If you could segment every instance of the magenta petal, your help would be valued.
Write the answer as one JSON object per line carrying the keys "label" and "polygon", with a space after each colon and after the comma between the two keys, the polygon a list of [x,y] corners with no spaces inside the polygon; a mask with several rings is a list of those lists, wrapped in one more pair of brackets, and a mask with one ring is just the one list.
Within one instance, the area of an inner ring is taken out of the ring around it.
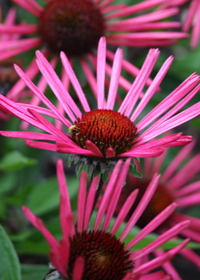
{"label": "magenta petal", "polygon": [[53,151],[57,151],[57,148],[55,144],[51,144],[47,142],[41,142],[37,141],[36,143],[36,141],[26,140],[25,143],[26,141],[26,145],[31,146],[29,147],[40,149]]}
{"label": "magenta petal", "polygon": [[99,149],[94,143],[89,140],[86,141],[86,146],[88,150],[92,151],[97,157],[103,158],[103,155]]}
{"label": "magenta petal", "polygon": [[115,157],[116,154],[113,148],[111,147],[109,147],[106,151],[106,158],[110,158]]}

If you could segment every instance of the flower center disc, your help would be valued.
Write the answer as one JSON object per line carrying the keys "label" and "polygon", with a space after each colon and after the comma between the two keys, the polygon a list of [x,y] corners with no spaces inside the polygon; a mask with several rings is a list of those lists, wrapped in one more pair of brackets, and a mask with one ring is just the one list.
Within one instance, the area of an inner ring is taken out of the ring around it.
{"label": "flower center disc", "polygon": [[125,116],[117,112],[110,110],[101,110],[93,110],[82,115],[82,118],[77,121],[74,126],[70,127],[72,138],[77,144],[83,148],[86,148],[86,141],[89,140],[95,144],[100,150],[105,157],[106,151],[110,146],[116,153],[116,155],[127,151],[133,146],[135,138],[137,134],[137,129],[135,125]]}
{"label": "flower center disc", "polygon": [[82,256],[84,259],[84,273],[82,279],[93,280],[105,280],[109,279],[110,280],[123,279],[127,272],[133,268],[133,264],[129,257],[130,253],[124,249],[124,245],[113,236],[111,234],[99,231],[94,232],[87,232],[77,233],[70,241],[70,249],[69,268],[68,275],[70,276],[72,272],[74,263],[78,256]]}
{"label": "flower center disc", "polygon": [[100,37],[104,35],[105,27],[103,18],[100,12],[91,0],[53,0],[47,4],[45,9],[40,16],[38,27],[38,31],[44,44],[46,44],[49,50],[54,53],[58,53],[63,50],[67,56],[79,56],[91,51],[91,49],[97,46]]}

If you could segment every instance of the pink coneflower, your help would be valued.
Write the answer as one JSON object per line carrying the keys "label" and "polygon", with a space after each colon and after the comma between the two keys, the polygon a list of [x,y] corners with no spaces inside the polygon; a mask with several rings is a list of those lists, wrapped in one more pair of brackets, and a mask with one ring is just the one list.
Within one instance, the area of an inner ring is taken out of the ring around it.
{"label": "pink coneflower", "polygon": [[13,25],[9,27],[2,25],[0,28],[0,33],[27,35],[32,35],[35,37],[10,42],[1,46],[0,50],[3,51],[1,59],[16,55],[39,46],[46,46],[49,51],[54,54],[58,54],[63,51],[70,57],[83,55],[91,52],[96,47],[101,36],[106,36],[107,40],[110,45],[137,46],[151,46],[166,45],[174,43],[178,38],[184,38],[188,35],[182,32],[162,31],[157,30],[169,30],[175,28],[180,27],[180,23],[169,21],[162,21],[178,13],[178,8],[172,8],[163,11],[156,10],[156,7],[164,2],[164,0],[147,0],[134,5],[118,4],[113,4],[116,0],[84,0],[64,1],[60,0],[52,1],[46,1],[45,7],[41,7],[35,0],[12,0],[17,4],[32,14],[38,19],[38,23],[33,25],[27,24],[23,26]]}
{"label": "pink coneflower", "polygon": [[[181,235],[190,238],[194,241],[200,243],[200,219],[189,216],[183,213],[187,208],[195,205],[199,205],[200,201],[200,181],[191,182],[195,175],[200,171],[200,167],[199,163],[200,159],[200,154],[198,154],[185,163],[185,162],[195,143],[191,143],[186,146],[177,154],[161,176],[158,186],[150,202],[137,223],[142,229],[144,227],[166,207],[175,201],[178,205],[177,212],[173,213],[160,227],[156,229],[157,232],[162,233],[177,223],[186,220],[192,221],[188,228],[182,231]],[[123,190],[117,209],[119,210],[121,206],[132,191],[139,189],[138,197],[135,205],[137,205],[144,194],[155,172],[159,172],[167,154],[165,153],[154,161],[151,159],[145,159],[144,164],[144,168],[142,168],[143,178],[138,180],[130,174],[127,175],[126,185]],[[195,252],[190,249],[185,249],[180,253],[192,262],[200,269],[200,257]],[[163,265],[166,272],[173,275],[173,279],[177,280],[181,279],[170,263]],[[162,255],[163,251],[161,250],[155,254]],[[131,215],[132,210],[128,216]]]}
{"label": "pink coneflower", "polygon": [[[38,19],[38,23],[33,25],[29,24],[20,25],[12,24],[11,26],[3,25],[0,26],[0,33],[8,35],[32,35],[32,38],[13,39],[0,45],[0,60],[22,53],[40,46],[46,58],[53,53],[53,58],[51,62],[52,67],[56,67],[60,51],[64,51],[71,60],[72,65],[74,57],[78,56],[87,79],[94,92],[94,82],[91,78],[90,72],[92,71],[90,67],[93,56],[96,56],[96,48],[99,40],[102,35],[106,36],[109,45],[138,46],[151,46],[166,45],[174,43],[180,38],[184,38],[188,36],[186,33],[174,31],[165,31],[180,27],[180,23],[171,21],[166,21],[166,19],[178,13],[178,8],[171,8],[164,11],[157,11],[156,8],[163,0],[144,1],[141,3],[129,6],[125,4],[113,4],[114,0],[76,0],[70,1],[56,0],[52,1],[46,0],[46,4],[44,8],[34,0],[12,0],[17,4],[32,14]],[[19,97],[25,86],[23,82],[19,81],[7,95],[9,99],[16,101]],[[30,79],[34,78],[39,71],[34,58],[26,72]],[[132,75],[137,76],[139,70],[134,66],[123,60],[122,67]],[[119,85],[127,91],[130,89],[130,83],[120,78]],[[63,75],[63,79],[66,89],[69,90],[70,84],[67,75]],[[107,49],[106,57],[113,62],[113,53]],[[39,100],[36,98],[29,100],[29,104],[39,105]],[[39,84],[41,91],[45,91],[46,85],[43,80]],[[108,62],[106,65],[106,73],[110,76],[110,68]],[[27,128],[23,122],[22,129]],[[146,84],[149,85],[150,81],[149,79]]]}
{"label": "pink coneflower", "polygon": [[187,239],[174,248],[170,250],[160,257],[151,260],[143,263],[141,259],[178,234],[188,226],[189,222],[185,221],[178,224],[171,228],[148,245],[140,250],[134,251],[134,246],[153,230],[169,217],[176,207],[176,203],[173,203],[169,206],[153,220],[130,241],[126,242],[126,238],[146,207],[156,189],[160,176],[156,174],[150,183],[147,190],[136,209],[123,230],[120,230],[123,221],[133,204],[137,196],[138,190],[133,191],[127,199],[111,227],[111,221],[121,192],[123,188],[123,184],[127,174],[131,160],[128,158],[122,167],[122,160],[119,160],[110,176],[108,183],[95,218],[91,219],[91,216],[99,181],[98,177],[94,177],[87,192],[87,178],[85,170],[81,174],[78,197],[77,214],[77,219],[75,224],[65,177],[62,160],[59,160],[57,164],[57,173],[60,192],[60,215],[61,227],[63,236],[59,242],[54,238],[44,225],[42,221],[38,218],[25,206],[23,206],[23,212],[32,224],[43,234],[50,246],[50,259],[53,265],[58,271],[64,279],[93,279],[98,280],[105,279],[152,279],[164,279],[164,277],[158,278],[160,272],[154,274],[148,274],[153,270],[161,265],[170,259],[188,243],[189,239]]}
{"label": "pink coneflower", "polygon": [[191,47],[193,48],[197,47],[200,37],[200,1],[198,0],[169,0],[163,7],[167,8],[168,9],[170,7],[175,7],[180,6],[186,3],[187,1],[189,4],[189,8],[188,8],[186,16],[184,20],[183,27],[183,31],[185,32],[189,32],[187,31],[192,30],[191,39]]}
{"label": "pink coneflower", "polygon": [[[49,150],[76,155],[76,160],[83,160],[80,164],[92,162],[97,159],[103,162],[103,166],[110,159],[112,162],[118,158],[135,157],[154,157],[159,155],[163,152],[165,147],[182,145],[191,142],[191,136],[182,136],[182,133],[165,136],[155,140],[156,137],[177,126],[192,119],[200,114],[200,102],[179,113],[177,112],[198,92],[200,87],[199,82],[200,77],[194,73],[188,78],[159,104],[145,116],[140,120],[136,121],[162,81],[172,62],[173,57],[169,57],[164,63],[140,101],[139,100],[146,81],[148,78],[159,56],[159,49],[151,49],[138,75],[118,110],[114,110],[115,103],[120,75],[122,59],[122,51],[118,49],[115,56],[113,66],[108,92],[107,99],[104,91],[105,77],[106,43],[104,37],[99,42],[97,62],[97,79],[91,74],[91,78],[94,82],[97,90],[97,108],[92,110],[65,54],[61,52],[61,59],[65,70],[73,86],[82,106],[83,114],[80,110],[70,95],[67,91],[47,60],[38,50],[37,53],[37,62],[40,70],[62,106],[62,110],[57,108],[44,96],[19,67],[15,67],[19,75],[33,93],[41,99],[48,109],[31,105],[16,103],[1,95],[0,98],[0,108],[9,113],[45,131],[46,134],[42,133],[7,131],[0,131],[3,136],[56,142],[56,144],[46,142],[26,140],[27,145],[36,148]],[[51,117],[59,121],[69,128],[69,135],[59,129],[51,123],[41,114]],[[66,119],[60,111],[64,110],[67,116]]]}

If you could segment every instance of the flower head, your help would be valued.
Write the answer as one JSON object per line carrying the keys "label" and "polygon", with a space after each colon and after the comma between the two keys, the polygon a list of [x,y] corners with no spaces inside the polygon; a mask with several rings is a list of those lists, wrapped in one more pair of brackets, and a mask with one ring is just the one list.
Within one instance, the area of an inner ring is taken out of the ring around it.
{"label": "flower head", "polygon": [[[3,96],[0,96],[0,107],[5,111],[45,131],[46,133],[19,132],[1,131],[2,135],[6,136],[37,140],[43,140],[56,142],[56,144],[46,142],[26,140],[26,143],[30,146],[41,149],[45,149],[75,155],[74,160],[82,165],[86,164],[97,165],[101,162],[100,170],[103,174],[105,170],[105,164],[109,163],[114,165],[118,158],[135,157],[154,157],[160,155],[166,147],[186,144],[191,141],[191,137],[184,136],[180,133],[163,137],[155,140],[156,137],[177,126],[199,115],[200,113],[200,102],[179,113],[177,113],[200,89],[198,74],[193,74],[144,117],[138,121],[143,110],[159,86],[163,79],[172,62],[173,58],[169,57],[159,71],[153,81],[139,102],[139,96],[141,96],[144,86],[157,60],[160,52],[156,49],[151,49],[138,75],[117,111],[114,110],[120,76],[122,57],[122,51],[118,49],[115,56],[109,87],[107,98],[106,98],[104,89],[105,79],[105,61],[106,45],[105,38],[102,38],[99,44],[97,62],[97,80],[91,73],[91,77],[95,83],[97,95],[97,110],[92,110],[67,58],[62,51],[61,58],[65,70],[74,88],[82,106],[83,114],[76,104],[44,56],[38,50],[37,55],[38,67],[59,101],[61,106],[57,109],[31,81],[19,67],[15,67],[19,75],[34,94],[46,105],[48,109],[31,105],[15,103],[7,99]],[[69,129],[69,134],[50,123],[42,114],[58,120]],[[67,119],[62,115],[63,110],[67,114]]]}
{"label": "flower head", "polygon": [[18,41],[14,40],[0,48],[1,52],[7,50],[1,59],[21,53],[39,46],[46,46],[49,51],[56,54],[63,50],[67,56],[78,56],[89,53],[92,49],[97,47],[100,37],[106,36],[109,44],[114,45],[141,46],[150,46],[167,45],[175,42],[177,39],[186,37],[188,35],[182,32],[156,31],[180,27],[179,23],[171,21],[161,21],[178,13],[178,8],[172,8],[163,11],[156,10],[158,4],[163,3],[163,0],[153,2],[146,0],[141,3],[132,5],[120,4],[112,4],[116,1],[82,0],[67,1],[57,0],[47,1],[46,5],[42,7],[34,0],[26,2],[18,0],[12,0],[17,4],[32,14],[38,19],[38,23],[34,25],[25,24],[24,26],[13,25],[9,26],[1,26],[0,32],[9,34],[34,35],[35,38],[22,39]]}
{"label": "flower head", "polygon": [[[43,8],[36,0],[26,1],[12,0],[17,4],[36,17],[37,24],[26,24],[24,23],[17,25],[13,22],[8,25],[5,23],[0,26],[0,34],[12,39],[0,44],[0,61],[13,56],[24,53],[37,47],[41,47],[42,52],[46,57],[53,56],[51,63],[52,67],[56,67],[58,60],[57,55],[63,50],[69,58],[72,65],[74,57],[79,57],[80,63],[87,80],[96,94],[94,82],[91,76],[91,64],[96,67],[94,64],[94,58],[100,37],[104,35],[110,45],[135,46],[151,46],[166,45],[174,43],[180,38],[184,38],[188,36],[186,33],[174,31],[165,31],[180,27],[180,23],[165,20],[178,12],[178,8],[172,8],[162,11],[156,10],[158,4],[163,2],[163,0],[153,1],[146,0],[138,4],[131,5],[112,3],[116,1],[83,0],[65,1],[59,0],[45,1],[46,3]],[[16,85],[8,92],[7,97],[12,100],[18,100],[25,85],[22,81],[18,81]],[[123,60],[122,67],[132,75],[136,76],[140,72],[138,68]],[[34,58],[25,73],[32,79],[37,75],[38,71]],[[120,78],[119,85],[126,91],[130,89],[130,82]],[[47,87],[45,82],[42,78],[38,85],[43,93]],[[39,98],[29,98],[28,104],[39,105]],[[63,75],[63,81],[67,90],[69,90],[70,84],[68,77]],[[114,54],[107,49],[106,55],[108,60],[113,61]],[[110,75],[110,68],[109,63],[106,63],[106,73]],[[20,35],[33,36],[26,38],[19,38]],[[27,124],[23,123],[21,127],[26,130]],[[149,78],[147,85],[152,81]]]}
{"label": "flower head", "polygon": [[63,236],[59,243],[46,228],[41,220],[34,215],[27,207],[23,206],[23,212],[29,220],[44,236],[51,247],[50,254],[51,261],[54,266],[65,279],[120,279],[141,279],[142,275],[146,275],[147,279],[158,279],[148,273],[171,258],[186,245],[189,240],[185,240],[176,247],[168,251],[164,256],[156,258],[143,264],[137,263],[137,259],[147,254],[172,238],[186,227],[188,226],[188,222],[183,222],[179,223],[143,249],[131,252],[132,248],[134,251],[134,245],[140,241],[172,213],[176,207],[175,203],[170,205],[143,230],[125,245],[125,239],[140,216],[146,207],[158,184],[159,176],[155,175],[150,184],[147,191],[141,201],[139,207],[135,210],[134,214],[117,238],[116,235],[125,217],[130,209],[136,198],[138,190],[133,191],[124,204],[123,208],[114,221],[114,223],[111,227],[111,221],[129,168],[130,160],[129,158],[122,167],[122,160],[118,161],[111,175],[93,224],[91,219],[92,211],[98,184],[99,178],[95,177],[92,181],[87,192],[87,179],[85,171],[81,174],[78,197],[77,219],[75,225],[64,173],[62,159],[57,162],[57,172],[60,191],[60,213],[61,227]]}
{"label": "flower head", "polygon": [[[200,172],[200,167],[199,163],[200,159],[200,154],[198,154],[187,161],[186,160],[191,151],[194,146],[194,141],[181,150],[174,158],[168,167],[164,171],[161,176],[158,186],[152,198],[137,223],[137,225],[141,228],[145,227],[146,225],[169,205],[174,202],[178,204],[177,210],[156,229],[156,232],[161,233],[165,231],[178,222],[190,219],[191,223],[187,229],[182,231],[181,235],[190,238],[196,242],[200,242],[200,219],[184,214],[186,208],[191,207],[200,203],[200,194],[199,190],[200,186],[200,181],[190,181]],[[153,162],[153,159],[145,159],[144,166],[141,170],[145,176],[141,179],[137,179],[130,174],[127,175],[126,185],[123,190],[118,207],[118,211],[121,207],[120,204],[123,204],[130,193],[138,188],[139,192],[135,205],[128,215],[127,220],[132,214],[132,213],[137,206],[146,191],[154,173],[159,172],[167,154],[165,153]],[[184,249],[181,253],[184,257],[188,259],[200,268],[200,257],[195,252],[190,249]],[[171,268],[174,274],[177,273]],[[171,274],[170,269],[167,272]],[[173,279],[176,279],[175,275]]]}

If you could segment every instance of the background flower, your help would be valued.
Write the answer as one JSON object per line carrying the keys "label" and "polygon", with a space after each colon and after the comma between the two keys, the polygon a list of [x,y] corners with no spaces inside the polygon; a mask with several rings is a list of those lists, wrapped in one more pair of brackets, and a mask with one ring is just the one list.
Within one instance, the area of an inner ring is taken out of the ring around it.
{"label": "background flower", "polygon": [[[200,153],[187,160],[194,146],[195,142],[192,142],[181,150],[173,159],[162,173],[158,186],[150,202],[136,224],[141,228],[145,227],[147,223],[153,219],[162,210],[173,202],[176,202],[178,206],[177,211],[172,214],[160,227],[156,229],[156,232],[161,233],[178,222],[190,219],[191,223],[187,229],[182,231],[181,236],[188,237],[199,243],[200,241],[200,219],[191,216],[184,213],[189,210],[192,206],[199,205],[200,201],[200,194],[199,190],[200,184],[200,180],[194,181],[195,176],[199,174],[200,168],[199,162],[200,158]],[[141,171],[144,175],[143,179],[138,179],[129,174],[128,174],[125,187],[122,192],[120,199],[121,202],[118,205],[118,211],[121,207],[120,204],[124,202],[130,193],[135,189],[139,189],[138,197],[135,205],[128,215],[128,218],[133,210],[143,196],[155,172],[160,172],[163,163],[166,165],[167,155],[167,149],[166,152],[154,161],[151,159],[145,159],[144,163],[141,167]],[[200,268],[200,258],[192,249],[185,249],[179,253],[189,260],[199,268]],[[171,264],[169,263],[163,266],[167,273],[173,275],[173,279],[181,279]],[[161,256],[164,251],[160,250],[155,254]]]}
{"label": "background flower", "polygon": [[57,270],[67,279],[72,275],[72,279],[76,278],[73,274],[77,273],[78,279],[81,279],[81,272],[84,279],[92,279],[95,274],[95,279],[111,279],[111,277],[122,279],[141,279],[142,275],[146,273],[146,279],[158,279],[152,275],[148,275],[149,272],[158,267],[171,258],[188,243],[188,239],[179,244],[178,246],[170,250],[160,257],[154,259],[145,263],[137,262],[141,257],[156,249],[159,246],[172,238],[189,225],[188,222],[181,222],[166,232],[153,242],[141,250],[131,252],[130,249],[134,250],[134,245],[136,244],[154,229],[162,223],[176,208],[175,202],[169,206],[153,220],[134,238],[124,246],[123,242],[143,212],[156,189],[160,177],[156,174],[148,186],[148,189],[131,217],[118,238],[115,237],[125,217],[129,211],[136,198],[138,191],[133,191],[127,199],[110,229],[111,221],[129,168],[130,160],[129,158],[122,167],[122,160],[118,161],[111,175],[100,205],[95,217],[93,227],[90,223],[99,178],[95,177],[92,181],[87,193],[87,179],[85,171],[81,175],[79,188],[76,226],[74,223],[74,215],[72,212],[68,190],[65,180],[63,165],[60,159],[57,164],[57,172],[60,191],[60,218],[63,237],[59,242],[54,238],[44,225],[42,221],[33,214],[27,207],[23,206],[23,211],[26,216],[37,229],[41,231],[44,236],[51,247],[50,254],[51,261]]}
{"label": "background flower", "polygon": [[[44,9],[37,1],[33,0],[30,1],[12,0],[17,4],[33,15],[38,23],[30,24],[23,23],[18,25],[13,22],[8,25],[5,23],[0,26],[0,33],[4,36],[9,36],[11,40],[1,43],[0,48],[0,60],[15,56],[36,48],[40,46],[43,54],[47,57],[53,54],[51,65],[54,69],[58,63],[58,55],[60,51],[64,51],[70,59],[72,65],[76,56],[80,59],[80,66],[85,74],[87,81],[91,86],[95,95],[97,95],[94,82],[91,76],[92,66],[95,67],[96,50],[100,37],[105,35],[109,45],[136,46],[160,46],[174,43],[180,38],[186,38],[188,34],[178,31],[167,31],[180,27],[180,23],[172,21],[165,20],[178,12],[178,8],[173,8],[167,9],[163,12],[156,9],[158,4],[164,0],[154,2],[149,0],[134,5],[118,4],[112,4],[116,1],[98,1],[84,0],[65,1],[59,0],[46,2]],[[17,100],[25,86],[24,82],[20,81],[11,90],[6,97],[12,100]],[[38,70],[34,57],[26,71],[27,76],[32,79],[38,74]],[[123,60],[122,67],[132,75],[137,76],[140,69]],[[114,54],[110,50],[106,50],[106,54],[108,61],[106,64],[106,72],[110,75],[111,69],[109,65],[109,61],[113,61]],[[119,85],[127,91],[130,89],[130,82],[120,78]],[[67,90],[69,90],[70,82],[64,70],[62,80]],[[39,85],[40,89],[44,92],[46,88],[46,84],[43,78]],[[34,105],[39,105],[39,98],[33,98],[30,103]],[[30,35],[34,37],[23,38]],[[26,20],[31,20],[29,15]],[[25,123],[21,128],[26,128]],[[146,80],[149,86],[150,80]]]}

